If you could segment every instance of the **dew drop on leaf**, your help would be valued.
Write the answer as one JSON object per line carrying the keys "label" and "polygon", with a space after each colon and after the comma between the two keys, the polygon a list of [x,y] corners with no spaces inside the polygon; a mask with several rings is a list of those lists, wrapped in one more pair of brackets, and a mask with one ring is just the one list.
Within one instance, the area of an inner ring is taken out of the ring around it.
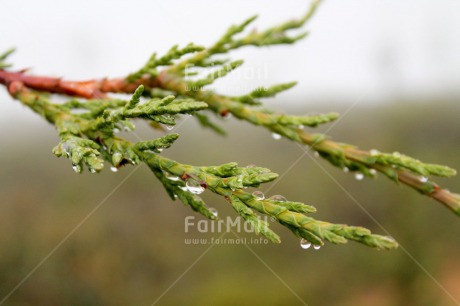
{"label": "dew drop on leaf", "polygon": [[311,243],[307,240],[304,238],[303,237],[300,241],[300,247],[303,249],[309,249],[311,247]]}
{"label": "dew drop on leaf", "polygon": [[376,156],[380,154],[380,152],[379,151],[375,149],[372,149],[369,151],[371,156]]}
{"label": "dew drop on leaf", "polygon": [[286,202],[287,200],[284,196],[280,195],[276,195],[272,196],[268,199],[271,200],[279,202]]}
{"label": "dew drop on leaf", "polygon": [[251,194],[259,200],[264,200],[265,198],[265,196],[263,192],[261,191],[255,191]]}
{"label": "dew drop on leaf", "polygon": [[279,140],[283,137],[281,135],[276,133],[272,133],[272,138],[275,140]]}
{"label": "dew drop on leaf", "polygon": [[72,166],[72,168],[75,172],[80,173],[81,171],[81,166],[78,164],[73,163]]}
{"label": "dew drop on leaf", "polygon": [[179,181],[180,179],[179,177],[172,174],[166,171],[163,172],[165,177],[169,180],[174,181]]}
{"label": "dew drop on leaf", "polygon": [[200,185],[197,181],[193,179],[189,179],[186,183],[187,190],[191,193],[196,194],[200,194],[204,192],[205,188]]}
{"label": "dew drop on leaf", "polygon": [[218,215],[218,211],[214,208],[209,208],[209,210],[214,216],[215,217],[219,216]]}

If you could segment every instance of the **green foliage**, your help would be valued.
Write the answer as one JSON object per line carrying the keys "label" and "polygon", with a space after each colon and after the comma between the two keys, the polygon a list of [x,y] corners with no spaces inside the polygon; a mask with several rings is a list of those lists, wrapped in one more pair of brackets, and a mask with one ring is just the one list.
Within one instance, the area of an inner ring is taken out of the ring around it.
{"label": "green foliage", "polygon": [[456,171],[455,170],[445,166],[434,164],[427,164],[420,161],[411,157],[395,152],[391,154],[377,153],[375,151],[371,151],[371,155],[375,157],[373,164],[388,165],[404,168],[421,175],[426,176],[432,175],[436,176],[445,177],[450,177],[456,175]]}
{"label": "green foliage", "polygon": [[12,65],[5,63],[5,61],[9,55],[10,55],[16,50],[13,48],[11,49],[10,49],[5,52],[0,54],[0,69],[4,69],[9,67]]}
{"label": "green foliage", "polygon": [[[176,124],[176,118],[183,114],[194,115],[202,126],[210,128],[220,134],[224,134],[223,130],[211,121],[205,111],[213,113],[220,117],[230,113],[237,118],[265,128],[272,132],[313,149],[322,157],[337,167],[374,177],[378,171],[396,181],[400,181],[444,203],[456,213],[460,213],[460,203],[457,196],[439,188],[423,176],[455,176],[455,170],[442,166],[427,164],[399,153],[387,154],[374,151],[362,151],[348,144],[333,142],[324,135],[307,133],[304,126],[312,127],[331,122],[339,117],[336,113],[300,116],[283,114],[260,108],[260,99],[274,96],[294,86],[295,82],[259,88],[246,95],[234,97],[219,94],[205,88],[219,78],[223,77],[242,65],[242,61],[230,62],[214,57],[245,46],[264,46],[293,43],[306,36],[305,32],[292,35],[289,31],[301,28],[312,16],[320,1],[315,1],[309,10],[301,19],[287,22],[260,32],[254,31],[240,37],[255,17],[233,26],[213,45],[207,48],[190,44],[181,49],[174,45],[163,57],[152,56],[142,68],[123,79],[123,89],[112,90],[133,92],[125,88],[137,88],[129,100],[113,99],[107,97],[84,100],[74,99],[62,104],[53,103],[45,90],[34,90],[24,87],[10,93],[16,98],[55,125],[61,138],[60,144],[53,149],[54,155],[70,158],[75,172],[81,172],[85,164],[92,173],[102,171],[106,160],[115,171],[124,165],[145,163],[164,186],[171,199],[177,199],[208,218],[215,219],[215,214],[198,195],[207,190],[221,196],[258,232],[274,242],[281,242],[279,237],[259,215],[269,216],[289,229],[300,238],[319,246],[326,241],[337,244],[353,240],[378,249],[391,249],[398,246],[392,238],[372,234],[368,229],[319,221],[307,215],[316,211],[314,207],[278,196],[267,199],[257,193],[250,193],[245,190],[275,180],[278,175],[265,168],[257,167],[240,167],[235,163],[201,167],[182,164],[167,158],[160,154],[178,139],[179,134],[171,134],[151,140],[133,143],[115,135],[120,129],[134,130],[133,120],[144,120],[157,127],[163,125],[169,128]],[[202,76],[198,72],[196,80],[188,80],[189,68],[213,68],[213,71]],[[0,56],[0,68],[6,67],[3,61],[9,53]]]}
{"label": "green foliage", "polygon": [[268,88],[262,87],[257,88],[250,93],[249,94],[237,97],[233,97],[230,99],[237,101],[247,104],[252,105],[259,105],[262,103],[256,100],[258,98],[273,97],[277,94],[281,92],[289,89],[297,85],[297,82],[286,83],[282,84],[274,85]]}
{"label": "green foliage", "polygon": [[180,50],[177,45],[173,46],[166,54],[158,59],[156,57],[156,53],[153,54],[143,68],[127,76],[129,81],[134,81],[138,79],[145,74],[153,75],[157,75],[158,73],[157,67],[162,66],[168,65],[172,65],[174,60],[176,60],[187,54],[192,53],[203,50],[203,47],[195,45],[191,43],[186,46]]}
{"label": "green foliage", "polygon": [[237,60],[239,61],[232,62],[228,64],[223,65],[221,69],[213,72],[207,75],[203,78],[196,81],[190,82],[188,82],[189,87],[194,88],[194,90],[198,90],[207,85],[209,85],[213,83],[217,78],[220,78],[225,76],[229,73],[243,64],[243,60]]}
{"label": "green foliage", "polygon": [[72,161],[73,169],[77,172],[81,172],[83,163],[85,163],[88,167],[91,172],[98,172],[102,170],[104,160],[97,157],[101,153],[97,150],[101,147],[97,143],[89,139],[81,138],[73,135],[69,133],[61,135],[62,140],[60,144],[53,149],[53,153],[58,157],[65,156]]}

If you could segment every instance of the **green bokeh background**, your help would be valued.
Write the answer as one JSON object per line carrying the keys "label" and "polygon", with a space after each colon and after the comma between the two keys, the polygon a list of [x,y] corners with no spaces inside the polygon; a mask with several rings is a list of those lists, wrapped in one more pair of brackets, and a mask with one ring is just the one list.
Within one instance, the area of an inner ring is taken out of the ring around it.
{"label": "green bokeh background", "polygon": [[[193,237],[206,238],[219,237],[220,233],[184,233],[184,218],[190,215],[202,218],[179,202],[172,202],[147,167],[127,167],[116,173],[105,171],[100,174],[74,174],[67,160],[54,158],[50,150],[58,141],[53,129],[38,119],[31,125],[12,125],[0,133],[0,301],[46,257],[43,262],[3,305],[150,305],[157,301],[157,305],[300,305],[304,302],[310,305],[456,305],[453,299],[460,300],[460,220],[438,203],[403,186],[398,186],[384,177],[360,181],[322,161],[320,168],[310,155],[305,155],[299,146],[286,140],[274,141],[266,130],[235,120],[221,122],[229,131],[228,137],[223,138],[201,129],[191,117],[173,131],[181,134],[179,141],[163,154],[185,163],[207,165],[235,161],[242,165],[254,163],[270,168],[282,176],[277,181],[261,188],[267,195],[282,194],[288,198],[318,207],[316,218],[334,222],[366,226],[377,233],[385,233],[369,216],[375,218],[402,246],[396,251],[380,252],[352,242],[344,246],[326,245],[319,250],[302,250],[297,239],[280,225],[272,224],[284,242],[278,245],[185,245],[184,239]],[[425,161],[444,164],[460,169],[460,101],[398,101],[374,105],[361,101],[349,111],[351,104],[318,103],[287,111],[302,114],[304,110],[349,112],[327,133],[335,139],[354,144],[366,149],[377,148],[384,152],[397,150]],[[237,216],[223,199],[206,192],[203,198],[223,216]],[[138,122],[137,134],[144,140],[161,135]],[[436,180],[451,190],[460,192],[460,179],[454,178]],[[356,201],[350,198],[337,184],[346,189]],[[236,238],[232,233],[225,233],[224,238]],[[328,130],[327,125],[317,131]]]}

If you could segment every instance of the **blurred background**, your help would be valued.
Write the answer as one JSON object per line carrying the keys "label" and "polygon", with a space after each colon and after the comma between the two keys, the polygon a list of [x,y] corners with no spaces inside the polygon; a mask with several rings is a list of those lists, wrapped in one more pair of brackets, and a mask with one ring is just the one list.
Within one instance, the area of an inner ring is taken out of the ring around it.
{"label": "blurred background", "polygon": [[[77,226],[81,225],[8,299],[3,305],[152,305],[198,304],[221,305],[302,305],[302,300],[310,305],[456,305],[460,299],[460,246],[458,242],[460,220],[441,205],[383,177],[359,181],[324,162],[322,169],[306,155],[298,146],[285,140],[274,141],[267,131],[236,120],[221,121],[230,134],[223,138],[200,128],[191,117],[172,130],[181,134],[180,140],[164,154],[185,163],[208,165],[235,161],[242,165],[256,163],[284,175],[276,182],[262,188],[268,195],[281,194],[291,199],[315,205],[319,209],[316,218],[333,222],[365,226],[382,235],[384,231],[327,174],[331,175],[403,246],[397,251],[379,252],[352,242],[345,246],[326,245],[319,250],[301,250],[297,239],[281,226],[272,225],[284,242],[280,245],[248,245],[256,254],[243,245],[186,245],[185,238],[218,238],[218,233],[184,233],[184,218],[190,215],[199,216],[180,203],[169,200],[159,183],[146,167],[126,168],[116,173],[105,171],[98,175],[73,173],[69,161],[53,157],[51,150],[59,141],[55,131],[40,118],[9,97],[4,89],[0,89],[2,109],[0,115],[0,301]],[[267,102],[269,107],[295,114],[335,111],[346,114],[328,133],[333,139],[354,144],[365,149],[377,148],[382,151],[399,151],[428,162],[444,164],[460,170],[460,86],[460,3],[454,0],[426,1],[385,1],[329,0],[324,3],[307,27],[312,32],[307,39],[295,45],[236,51],[230,56],[247,60],[241,70],[216,83],[216,90],[237,95],[259,86],[295,80],[300,81],[297,87]],[[33,66],[32,73],[78,79],[124,75],[137,69],[155,51],[162,53],[175,44],[195,43],[209,45],[229,26],[254,14],[261,14],[254,26],[261,28],[298,16],[307,9],[308,1],[227,1],[223,2],[187,1],[148,2],[142,1],[29,1],[2,2],[0,51],[15,46],[19,50],[11,59],[17,69]],[[236,215],[222,199],[205,192],[204,199],[224,217]],[[157,138],[160,134],[139,123],[136,132],[142,139]],[[460,179],[454,178],[436,180],[451,190],[460,192]],[[80,223],[101,201],[105,201],[85,222]],[[127,179],[111,196],[106,197],[129,175]]]}

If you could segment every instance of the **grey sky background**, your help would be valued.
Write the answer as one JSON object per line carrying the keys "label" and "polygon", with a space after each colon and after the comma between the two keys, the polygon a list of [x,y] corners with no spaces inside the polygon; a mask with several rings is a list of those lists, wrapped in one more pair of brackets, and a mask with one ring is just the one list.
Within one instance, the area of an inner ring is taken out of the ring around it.
{"label": "grey sky background", "polygon": [[[217,88],[228,93],[244,92],[258,86],[295,80],[300,81],[297,87],[280,97],[283,101],[309,101],[330,98],[347,103],[363,94],[367,103],[386,101],[394,97],[460,97],[460,0],[372,0],[368,1],[348,0],[326,0],[307,27],[311,32],[309,38],[293,46],[278,46],[262,49],[247,48],[230,54],[233,59],[243,58],[247,62],[241,72],[217,83]],[[179,0],[157,1],[28,1],[2,1],[0,50],[17,47],[17,53],[10,58],[16,68],[33,67],[32,73],[59,76],[74,79],[125,75],[142,65],[153,51],[164,52],[175,44],[185,45],[190,42],[207,45],[214,41],[231,25],[257,13],[260,17],[253,26],[261,28],[304,14],[310,1],[280,1],[244,0],[228,1],[183,1]],[[1,106],[0,126],[16,120],[27,121],[34,117],[16,102],[12,102],[3,88],[0,93]]]}

